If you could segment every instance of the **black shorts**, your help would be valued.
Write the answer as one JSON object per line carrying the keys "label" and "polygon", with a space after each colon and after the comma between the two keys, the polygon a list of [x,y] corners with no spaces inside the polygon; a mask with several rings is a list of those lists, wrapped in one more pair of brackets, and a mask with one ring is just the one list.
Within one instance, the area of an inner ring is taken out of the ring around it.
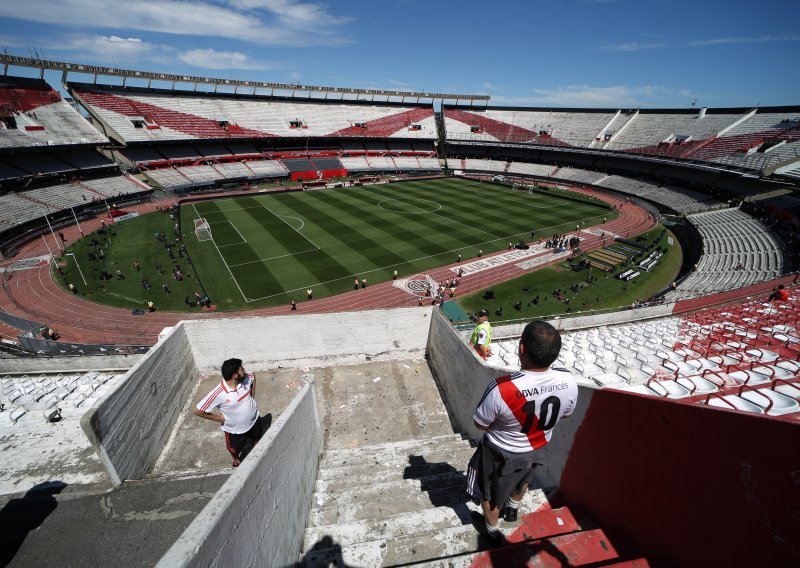
{"label": "black shorts", "polygon": [[235,459],[244,459],[243,450],[246,454],[251,449],[254,442],[260,440],[264,432],[261,417],[259,417],[251,428],[247,432],[239,434],[225,432],[226,444],[228,450]]}
{"label": "black shorts", "polygon": [[502,507],[512,492],[519,492],[524,486],[532,481],[535,469],[539,464],[535,456],[536,452],[515,453],[509,452],[495,446],[484,437],[480,442],[468,465],[467,492],[476,499],[489,501],[493,507]]}

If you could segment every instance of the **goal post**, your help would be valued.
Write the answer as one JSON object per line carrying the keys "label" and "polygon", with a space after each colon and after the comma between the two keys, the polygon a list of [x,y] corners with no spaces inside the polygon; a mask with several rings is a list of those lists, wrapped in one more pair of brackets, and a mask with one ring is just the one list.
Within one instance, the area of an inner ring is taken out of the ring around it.
{"label": "goal post", "polygon": [[199,218],[194,221],[195,234],[198,241],[205,241],[212,240],[212,236],[210,226],[208,222],[205,218]]}

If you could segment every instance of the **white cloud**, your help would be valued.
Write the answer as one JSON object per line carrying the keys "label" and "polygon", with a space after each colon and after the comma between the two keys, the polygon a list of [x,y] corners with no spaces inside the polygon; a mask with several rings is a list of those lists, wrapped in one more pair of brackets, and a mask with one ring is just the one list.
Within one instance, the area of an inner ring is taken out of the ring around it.
{"label": "white cloud", "polygon": [[323,5],[313,4],[301,4],[287,0],[230,0],[227,6],[201,0],[29,0],[0,3],[0,16],[75,28],[99,28],[139,30],[169,34],[214,36],[265,44],[298,46],[317,45],[337,45],[349,42],[338,28],[349,20],[327,14]]}
{"label": "white cloud", "polygon": [[247,69],[252,70],[256,69],[261,70],[278,68],[274,63],[253,60],[246,54],[236,51],[219,51],[209,48],[207,49],[194,49],[181,52],[178,55],[179,59],[183,62],[198,68],[215,69]]}
{"label": "white cloud", "polygon": [[659,86],[626,86],[622,85],[603,87],[597,87],[585,85],[569,85],[557,87],[553,89],[534,89],[532,95],[512,97],[500,95],[492,95],[492,104],[511,105],[607,108],[634,108],[642,106],[682,106],[679,102],[686,98],[687,105],[692,95],[688,89],[676,89]]}
{"label": "white cloud", "polygon": [[713,38],[689,41],[653,43],[640,43],[636,41],[616,44],[602,45],[594,48],[601,51],[616,52],[637,52],[668,48],[696,47],[731,44],[746,44],[763,43],[786,42],[795,42],[800,41],[800,35],[780,35],[778,36],[744,37],[733,37]]}
{"label": "white cloud", "polygon": [[648,43],[628,42],[625,43],[601,46],[597,48],[598,50],[614,52],[634,52],[651,50],[669,47],[669,45],[664,43]]}
{"label": "white cloud", "polygon": [[298,2],[294,0],[229,0],[230,5],[236,8],[248,10],[264,9],[272,13],[285,23],[305,25],[323,22],[335,25],[344,24],[352,19],[344,17],[338,17],[328,13],[326,5],[320,3]]}

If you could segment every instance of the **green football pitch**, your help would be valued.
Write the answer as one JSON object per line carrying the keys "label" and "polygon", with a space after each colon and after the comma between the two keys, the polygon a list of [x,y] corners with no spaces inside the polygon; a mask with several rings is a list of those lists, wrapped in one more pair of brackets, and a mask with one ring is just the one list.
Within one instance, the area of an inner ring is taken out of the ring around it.
{"label": "green football pitch", "polygon": [[[522,192],[503,186],[460,179],[418,181],[328,190],[256,195],[182,204],[181,211],[183,235],[197,271],[211,299],[221,309],[243,309],[288,303],[292,297],[304,301],[309,287],[317,298],[352,290],[354,278],[367,278],[369,284],[389,280],[396,269],[400,277],[415,274],[441,265],[474,258],[481,248],[485,254],[506,248],[509,242],[529,240],[533,228],[537,237],[570,231],[579,221],[588,226],[600,223],[603,217],[614,218],[616,213],[600,202],[570,200],[555,194]],[[212,240],[199,241],[193,233],[194,221],[201,217],[209,223]]]}

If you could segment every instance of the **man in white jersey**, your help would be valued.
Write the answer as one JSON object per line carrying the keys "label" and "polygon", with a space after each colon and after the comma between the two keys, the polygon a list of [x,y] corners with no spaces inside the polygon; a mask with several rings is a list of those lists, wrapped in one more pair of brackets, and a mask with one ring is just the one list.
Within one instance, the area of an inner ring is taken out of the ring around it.
{"label": "man in white jersey", "polygon": [[487,387],[473,416],[474,424],[485,433],[468,465],[468,494],[480,500],[484,515],[474,513],[473,524],[496,544],[503,542],[499,528],[499,515],[504,507],[504,519],[510,522],[516,521],[518,506],[526,491],[538,461],[537,451],[548,443],[553,429],[561,418],[572,413],[576,405],[578,390],[574,377],[567,370],[550,368],[561,348],[561,339],[557,330],[547,322],[537,321],[528,324],[522,334],[518,348],[521,371],[494,379]]}
{"label": "man in white jersey", "polygon": [[[193,410],[194,414],[200,417],[219,422],[225,435],[227,449],[233,457],[233,467],[237,467],[247,454],[263,435],[263,429],[255,399],[256,378],[252,373],[246,373],[240,359],[229,359],[224,362],[221,369],[222,379],[219,385],[201,400]],[[212,413],[215,408],[219,408],[220,414]]]}

